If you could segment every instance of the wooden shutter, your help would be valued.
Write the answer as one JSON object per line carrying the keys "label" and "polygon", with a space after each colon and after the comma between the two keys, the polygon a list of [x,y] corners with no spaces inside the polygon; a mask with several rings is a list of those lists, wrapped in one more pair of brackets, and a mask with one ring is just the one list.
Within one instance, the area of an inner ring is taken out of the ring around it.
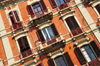
{"label": "wooden shutter", "polygon": [[51,66],[55,66],[53,59],[49,59],[48,61],[48,65]]}
{"label": "wooden shutter", "polygon": [[23,49],[24,49],[21,38],[19,38],[18,41],[20,47],[21,53]]}
{"label": "wooden shutter", "polygon": [[29,44],[25,35],[24,37],[21,38],[23,38],[23,42],[25,46],[25,48],[26,48],[30,49]]}
{"label": "wooden shutter", "polygon": [[16,18],[16,21],[20,21],[20,20],[16,11],[14,11],[14,14]]}
{"label": "wooden shutter", "polygon": [[29,15],[31,15],[31,17],[34,17],[34,13],[32,9],[32,6],[31,5],[27,5],[27,10]]}
{"label": "wooden shutter", "polygon": [[66,53],[63,54],[65,55],[63,55],[66,61],[68,66],[74,66],[74,65],[67,51]]}
{"label": "wooden shutter", "polygon": [[49,0],[52,7],[53,8],[57,7],[57,6],[54,0]]}
{"label": "wooden shutter", "polygon": [[81,65],[85,64],[86,62],[86,61],[79,48],[75,48],[74,51]]}
{"label": "wooden shutter", "polygon": [[65,0],[66,2],[70,2],[70,0]]}
{"label": "wooden shutter", "polygon": [[90,45],[94,51],[98,58],[99,56],[100,58],[100,50],[94,41],[93,40],[90,44]]}
{"label": "wooden shutter", "polygon": [[42,30],[37,30],[36,34],[37,34],[39,41],[45,41],[45,40],[41,31]]}
{"label": "wooden shutter", "polygon": [[55,36],[59,35],[59,34],[54,24],[51,24],[50,26]]}
{"label": "wooden shutter", "polygon": [[37,65],[35,66],[42,66],[42,64],[40,63]]}
{"label": "wooden shutter", "polygon": [[[12,24],[16,23],[16,21],[13,13],[12,10],[9,14]],[[13,16],[10,16],[11,15]]]}
{"label": "wooden shutter", "polygon": [[44,12],[47,12],[47,9],[45,4],[43,0],[39,0],[41,1],[39,2]]}
{"label": "wooden shutter", "polygon": [[97,10],[99,13],[100,15],[100,4],[99,4],[95,6]]}

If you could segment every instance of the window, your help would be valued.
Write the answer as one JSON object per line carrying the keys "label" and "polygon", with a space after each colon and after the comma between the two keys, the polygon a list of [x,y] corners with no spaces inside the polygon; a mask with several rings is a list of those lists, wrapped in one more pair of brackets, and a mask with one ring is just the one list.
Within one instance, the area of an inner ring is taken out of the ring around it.
{"label": "window", "polygon": [[46,40],[47,43],[49,44],[56,41],[56,39],[55,38],[59,36],[58,31],[57,32],[56,28],[54,24],[49,25],[51,26],[45,28],[41,30],[37,30],[37,32],[36,32],[39,40],[42,42],[44,42]]}
{"label": "window", "polygon": [[99,59],[100,55],[100,50],[94,41],[92,41],[92,43],[91,41],[89,45],[86,45],[80,48],[75,48],[75,50],[74,51],[81,65],[86,64],[84,63],[91,62],[93,60],[94,60],[98,57]]}
{"label": "window", "polygon": [[17,11],[11,11],[9,14],[10,19],[12,23],[14,29],[16,29],[22,27],[22,24],[17,13]]}
{"label": "window", "polygon": [[85,58],[87,62],[89,62],[96,59],[96,57],[93,52],[89,45],[88,45],[81,47],[81,51]]}
{"label": "window", "polygon": [[100,14],[100,4],[96,5],[95,7],[99,14]]}
{"label": "window", "polygon": [[21,51],[23,57],[25,57],[33,53],[31,52],[29,44],[27,40],[26,36],[23,37],[19,38],[18,41],[20,47],[20,51]]}
{"label": "window", "polygon": [[43,0],[40,0],[39,3],[34,4],[32,5],[28,5],[27,8],[28,14],[32,16],[31,17],[37,16],[38,17],[44,14],[44,12],[47,12],[47,9]]}
{"label": "window", "polygon": [[66,4],[71,0],[49,0],[51,4],[52,8],[56,8],[58,5],[59,9],[62,9],[69,6]]}
{"label": "window", "polygon": [[69,52],[64,53],[63,55],[59,56],[54,59],[49,59],[48,62],[49,66],[74,66],[74,65],[68,53]]}
{"label": "window", "polygon": [[47,27],[42,30],[46,40],[51,38],[54,37],[53,33],[50,27]]}
{"label": "window", "polygon": [[39,3],[32,5],[33,8],[36,15],[36,16],[43,15],[43,11],[42,8],[41,8]]}
{"label": "window", "polygon": [[74,17],[72,16],[70,17],[69,17],[66,19],[65,20],[73,35],[74,36],[79,34],[83,32],[82,31],[78,24],[77,23]]}
{"label": "window", "polygon": [[67,65],[63,57],[64,56],[60,56],[54,59],[55,60],[56,66],[67,66]]}

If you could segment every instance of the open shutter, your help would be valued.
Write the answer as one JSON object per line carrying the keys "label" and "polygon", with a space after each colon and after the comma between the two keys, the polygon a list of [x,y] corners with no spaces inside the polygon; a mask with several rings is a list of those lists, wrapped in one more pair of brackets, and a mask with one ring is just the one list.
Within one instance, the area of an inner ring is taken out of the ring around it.
{"label": "open shutter", "polygon": [[43,0],[39,0],[41,1],[39,2],[44,12],[47,12],[47,9],[45,4]]}
{"label": "open shutter", "polygon": [[54,24],[50,24],[52,25],[50,26],[55,36],[59,35],[59,34]]}
{"label": "open shutter", "polygon": [[52,7],[53,8],[57,7],[57,6],[54,0],[49,0]]}
{"label": "open shutter", "polygon": [[9,14],[11,22],[12,22],[12,24],[16,23],[16,20],[15,20],[13,12],[11,11]]}
{"label": "open shutter", "polygon": [[79,48],[75,48],[74,51],[81,65],[85,64],[86,62],[86,61]]}
{"label": "open shutter", "polygon": [[55,66],[54,61],[53,63],[53,59],[49,59],[48,61],[48,65],[51,66]]}
{"label": "open shutter", "polygon": [[45,40],[41,31],[42,30],[37,30],[36,34],[37,34],[39,41],[45,41]]}
{"label": "open shutter", "polygon": [[65,55],[63,55],[66,61],[68,66],[74,66],[74,65],[67,51],[66,53],[63,54]]}
{"label": "open shutter", "polygon": [[21,52],[22,52],[24,48],[22,42],[21,38],[19,38],[18,41],[20,48]]}
{"label": "open shutter", "polygon": [[98,58],[99,56],[100,58],[100,50],[94,41],[93,40],[90,44],[90,45],[96,54]]}
{"label": "open shutter", "polygon": [[30,15],[32,16],[30,17],[34,17],[34,13],[32,9],[32,6],[31,5],[27,5],[27,10],[29,14]]}
{"label": "open shutter", "polygon": [[70,2],[70,0],[65,0],[66,2]]}
{"label": "open shutter", "polygon": [[14,15],[15,15],[17,21],[21,21],[20,20],[16,11],[14,11]]}

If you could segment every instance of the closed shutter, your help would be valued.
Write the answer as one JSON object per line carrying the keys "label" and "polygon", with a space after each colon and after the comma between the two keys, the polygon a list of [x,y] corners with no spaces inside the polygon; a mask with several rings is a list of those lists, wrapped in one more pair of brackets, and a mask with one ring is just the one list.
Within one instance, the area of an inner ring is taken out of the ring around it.
{"label": "closed shutter", "polygon": [[22,52],[24,48],[22,42],[21,38],[19,38],[18,41],[20,48],[21,52]]}
{"label": "closed shutter", "polygon": [[21,21],[20,20],[16,11],[14,11],[14,15],[15,15],[17,21]]}
{"label": "closed shutter", "polygon": [[49,0],[52,7],[53,8],[57,7],[57,6],[54,0]]}
{"label": "closed shutter", "polygon": [[70,2],[70,0],[65,0],[66,2]]}
{"label": "closed shutter", "polygon": [[74,65],[67,51],[66,53],[63,54],[65,55],[63,55],[66,61],[68,66],[74,66]]}
{"label": "closed shutter", "polygon": [[53,59],[49,59],[48,61],[48,65],[51,66],[55,66]]}
{"label": "closed shutter", "polygon": [[85,64],[86,62],[86,61],[79,48],[75,48],[74,51],[81,65]]}
{"label": "closed shutter", "polygon": [[39,2],[44,12],[48,11],[47,10],[46,6],[43,0],[39,0],[41,1]]}
{"label": "closed shutter", "polygon": [[96,54],[98,58],[99,56],[100,58],[100,50],[94,41],[93,40],[90,44],[90,45]]}
{"label": "closed shutter", "polygon": [[41,31],[42,30],[37,30],[36,34],[37,34],[39,41],[43,41],[41,42],[45,41],[45,40]]}
{"label": "closed shutter", "polygon": [[9,14],[11,22],[12,22],[12,24],[16,23],[16,20],[15,20],[13,12],[11,11]]}
{"label": "closed shutter", "polygon": [[29,15],[31,15],[31,17],[34,17],[34,13],[32,9],[32,6],[31,5],[27,5],[27,10]]}
{"label": "closed shutter", "polygon": [[99,13],[100,15],[100,4],[96,5],[98,6],[95,6],[97,10]]}
{"label": "closed shutter", "polygon": [[59,34],[54,24],[50,24],[52,25],[50,26],[55,36],[59,35]]}

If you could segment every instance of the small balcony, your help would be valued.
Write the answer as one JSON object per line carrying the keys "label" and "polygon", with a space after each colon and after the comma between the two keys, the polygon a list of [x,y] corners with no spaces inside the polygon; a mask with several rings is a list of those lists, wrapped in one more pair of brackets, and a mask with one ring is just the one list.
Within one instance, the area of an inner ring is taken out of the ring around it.
{"label": "small balcony", "polygon": [[60,10],[65,8],[69,6],[68,5],[67,3],[62,3],[60,4],[62,5],[58,6]]}
{"label": "small balcony", "polygon": [[100,66],[100,58],[99,58],[97,59],[96,59],[90,62],[88,62],[86,66]]}
{"label": "small balcony", "polygon": [[82,33],[82,31],[83,33],[82,28],[78,27],[79,28],[75,28],[74,30],[71,30],[72,37],[73,36],[75,36]]}
{"label": "small balcony", "polygon": [[11,29],[13,30],[18,29],[22,27],[23,27],[23,23],[24,22],[20,21],[18,22],[17,22],[13,24],[12,25]]}

